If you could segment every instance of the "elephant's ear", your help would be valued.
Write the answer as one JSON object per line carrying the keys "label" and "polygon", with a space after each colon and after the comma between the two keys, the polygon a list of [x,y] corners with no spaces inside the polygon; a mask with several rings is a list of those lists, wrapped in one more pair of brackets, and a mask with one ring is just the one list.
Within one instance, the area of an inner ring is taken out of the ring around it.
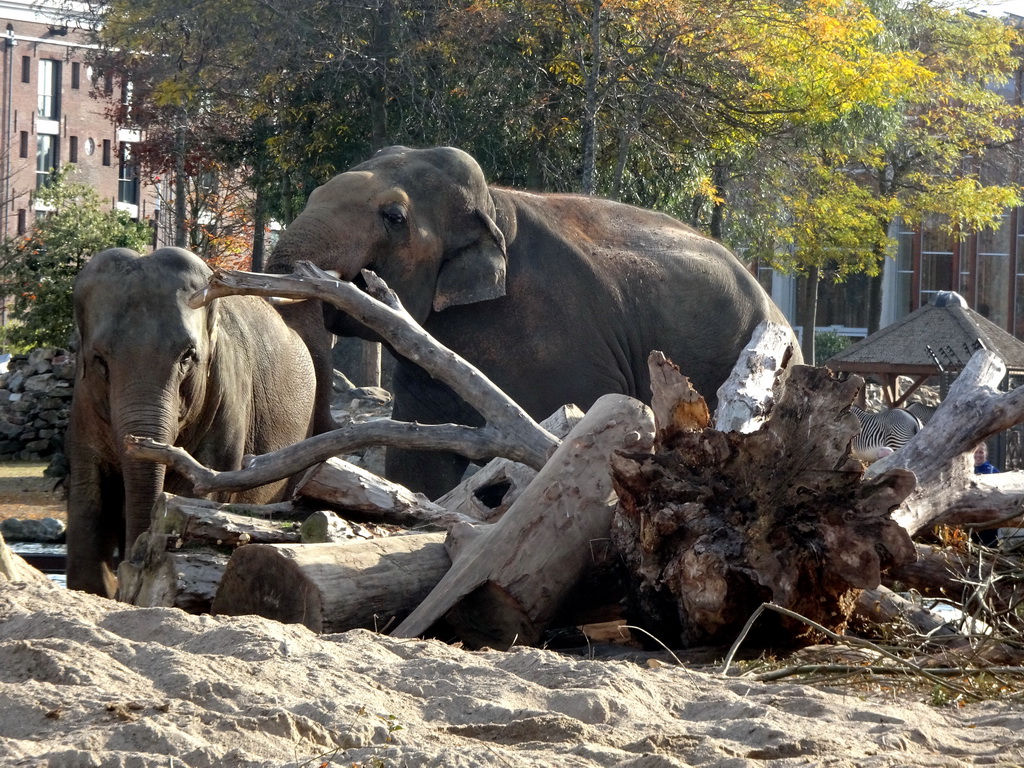
{"label": "elephant's ear", "polygon": [[219,320],[219,313],[220,299],[215,299],[206,305],[206,325],[207,337],[209,341],[209,348],[212,349],[216,347],[216,337],[219,327],[218,318]]}
{"label": "elephant's ear", "polygon": [[441,311],[450,306],[467,304],[499,298],[505,295],[505,285],[507,258],[504,236],[492,219],[484,213],[476,210],[476,236],[467,243],[447,253],[438,274],[433,301],[433,311]]}

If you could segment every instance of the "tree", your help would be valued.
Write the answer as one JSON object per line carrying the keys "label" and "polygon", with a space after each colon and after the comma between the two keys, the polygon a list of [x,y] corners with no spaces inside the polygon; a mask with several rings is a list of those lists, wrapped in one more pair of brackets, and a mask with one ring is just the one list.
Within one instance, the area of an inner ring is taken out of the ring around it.
{"label": "tree", "polygon": [[[264,221],[291,222],[312,188],[386,144],[457,145],[477,156],[493,182],[538,190],[592,192],[677,215],[739,249],[770,257],[779,267],[844,277],[854,271],[879,272],[894,216],[912,219],[927,210],[951,212],[951,228],[981,225],[1015,196],[957,165],[1011,139],[1015,114],[991,90],[1016,64],[1012,48],[1018,33],[993,19],[979,19],[943,6],[943,0],[605,0],[485,0],[456,4],[430,0],[378,0],[356,5],[313,0],[248,0],[227,4],[214,0],[115,0],[105,6],[97,71],[111,68],[135,85],[132,116],[147,132],[139,153],[143,167],[192,179],[193,214],[182,205],[181,222],[198,223],[200,178],[213,173],[246,181],[253,194],[236,197],[262,234]],[[831,246],[800,252],[798,215],[821,226],[836,226]],[[841,244],[856,229],[876,249],[873,258],[845,251]],[[864,229],[870,212],[883,235]],[[827,193],[816,210],[810,188]],[[822,173],[837,185],[817,183]]]}
{"label": "tree", "polygon": [[1021,32],[1001,22],[921,0],[911,4],[872,0],[880,19],[879,45],[914,61],[887,102],[860,100],[848,114],[815,124],[806,124],[762,149],[740,188],[731,196],[730,241],[750,246],[750,253],[783,270],[807,276],[807,290],[798,322],[804,329],[804,356],[812,360],[817,282],[823,274],[840,283],[853,273],[866,273],[871,281],[869,333],[878,329],[881,311],[881,277],[884,258],[893,253],[895,244],[889,235],[896,217],[917,224],[929,213],[943,214],[948,231],[959,236],[994,224],[1009,206],[1020,205],[1020,187],[984,171],[994,152],[1008,152],[1018,135],[1021,108],[1000,92],[1020,64],[1014,49]]}
{"label": "tree", "polygon": [[50,185],[36,191],[36,200],[47,212],[38,216],[31,234],[6,241],[0,251],[0,284],[5,295],[13,297],[12,323],[7,326],[6,342],[15,349],[29,349],[39,346],[68,347],[73,327],[72,289],[74,278],[89,259],[98,251],[113,247],[124,247],[141,250],[147,246],[152,234],[146,222],[133,221],[125,212],[117,210],[104,211],[98,195],[90,185],[70,180],[68,170],[57,172]]}

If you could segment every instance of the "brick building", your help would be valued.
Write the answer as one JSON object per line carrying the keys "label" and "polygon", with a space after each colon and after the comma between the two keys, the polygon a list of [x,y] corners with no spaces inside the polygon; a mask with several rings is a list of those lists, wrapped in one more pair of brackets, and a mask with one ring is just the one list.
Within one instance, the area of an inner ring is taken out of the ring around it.
{"label": "brick building", "polygon": [[111,207],[126,210],[134,218],[153,220],[159,208],[158,189],[141,180],[132,161],[131,145],[139,140],[139,131],[116,127],[105,113],[112,100],[127,98],[120,84],[93,72],[84,60],[88,47],[84,16],[80,23],[60,13],[54,0],[0,0],[0,44],[3,50],[0,81],[0,231],[8,236],[28,232],[41,209],[34,199],[34,190],[47,183],[54,169],[69,165],[75,166],[70,179],[90,184]]}

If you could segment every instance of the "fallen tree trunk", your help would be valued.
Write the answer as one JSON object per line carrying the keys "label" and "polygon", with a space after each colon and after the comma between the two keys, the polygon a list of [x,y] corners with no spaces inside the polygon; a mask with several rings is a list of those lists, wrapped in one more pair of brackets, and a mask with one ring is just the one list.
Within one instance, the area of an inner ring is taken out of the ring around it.
{"label": "fallen tree trunk", "polygon": [[451,565],[442,533],[392,536],[378,539],[332,544],[272,545],[252,545],[238,549],[229,562],[212,604],[212,613],[224,615],[254,614],[287,623],[301,623],[316,632],[338,632],[360,627],[383,632],[404,616],[431,591]]}
{"label": "fallen tree trunk", "polygon": [[[130,557],[118,565],[119,600],[143,607],[175,607],[195,614],[208,612],[232,549],[252,542],[275,543],[299,541],[299,529],[296,521],[301,513],[290,505],[240,505],[176,496],[165,492],[157,501],[150,530],[135,542]],[[274,515],[287,515],[292,519],[275,522],[265,518]],[[250,516],[254,512],[261,512],[261,517]]]}
{"label": "fallen tree trunk", "polygon": [[1009,664],[1020,664],[1024,659],[1024,651],[1001,641],[992,635],[992,629],[979,622],[966,618],[967,626],[963,627],[924,606],[909,600],[884,587],[870,590],[864,590],[858,598],[856,610],[862,619],[884,626],[902,622],[919,635],[921,645],[933,655],[932,664],[936,666],[951,666]]}
{"label": "fallen tree trunk", "polygon": [[366,470],[338,458],[332,458],[310,470],[296,486],[296,495],[321,501],[343,510],[358,513],[375,520],[411,527],[447,528],[459,522],[474,522],[474,519],[434,503],[421,494],[415,494],[403,486],[386,480]]}
{"label": "fallen tree trunk", "polygon": [[121,562],[118,568],[118,600],[140,607],[174,607],[193,614],[208,613],[229,559],[228,554],[206,547],[197,547],[186,550],[168,550],[168,535],[147,533],[137,539],[131,553],[131,558]]}
{"label": "fallen tree trunk", "polygon": [[649,409],[640,402],[621,395],[607,395],[599,399],[566,438],[528,488],[498,522],[483,529],[460,526],[453,528],[448,539],[453,566],[433,591],[392,634],[407,638],[425,633],[442,617],[469,646],[507,648],[514,644],[535,644],[558,612],[566,596],[595,561],[594,547],[606,543],[615,500],[609,477],[609,458],[616,450],[649,450],[655,429]]}
{"label": "fallen tree trunk", "polygon": [[[783,325],[763,321],[755,330],[750,341],[739,357],[729,377],[719,390],[714,426],[719,431],[746,434],[758,431],[767,419],[775,403],[778,391],[784,386],[786,374],[793,353],[792,330]],[[665,387],[671,386],[667,381],[672,377],[666,376]]]}
{"label": "fallen tree trunk", "polygon": [[[864,467],[849,456],[850,441],[860,426],[847,410],[863,383],[857,378],[840,383],[825,369],[796,366],[781,391],[771,393],[780,379],[760,376],[765,401],[776,399],[763,427],[747,434],[712,430],[707,419],[692,419],[695,392],[683,393],[688,417],[673,428],[661,428],[654,455],[623,455],[613,459],[613,475],[620,502],[611,533],[635,581],[632,609],[639,623],[667,643],[680,639],[684,646],[730,642],[761,603],[773,602],[840,633],[845,627],[860,589],[878,586],[883,568],[915,558],[915,550],[906,532],[890,520],[890,513],[915,487],[911,472],[892,471],[870,484],[860,482]],[[778,614],[772,621],[758,622],[759,641],[769,644],[816,641],[808,626]],[[682,392],[663,371],[656,380]],[[680,410],[664,407],[665,420]]]}
{"label": "fallen tree trunk", "polygon": [[[159,497],[154,509],[150,533],[163,534],[177,540],[177,548],[197,542],[217,546],[235,547],[249,543],[274,543],[297,542],[299,538],[297,528],[292,523],[309,513],[300,513],[293,508],[289,515],[292,520],[275,522],[264,517],[257,517],[240,513],[242,506],[201,499],[195,499],[164,493]],[[244,505],[247,512],[260,509],[258,505]]]}
{"label": "fallen tree trunk", "polygon": [[0,536],[0,582],[8,581],[17,582],[30,582],[34,581],[43,582],[49,581],[47,576],[37,569],[30,565],[21,557],[10,550],[1,534]]}
{"label": "fallen tree trunk", "polygon": [[918,543],[916,547],[918,555],[917,560],[891,567],[885,575],[884,584],[898,591],[914,591],[926,597],[947,599],[962,604],[969,602],[971,593],[980,582],[993,578],[995,558],[991,556],[982,556],[980,551],[973,555],[953,547],[944,547]]}
{"label": "fallen tree trunk", "polygon": [[902,449],[870,466],[864,475],[869,481],[894,468],[910,469],[917,476],[917,487],[894,514],[894,519],[914,536],[938,524],[968,519],[974,514],[996,520],[1011,520],[1020,515],[1024,496],[1018,492],[998,494],[978,491],[983,488],[997,488],[1004,483],[1019,489],[1021,485],[1013,480],[993,480],[991,475],[980,481],[973,473],[973,463],[969,455],[979,442],[1024,420],[1024,387],[1000,394],[995,388],[1005,375],[1005,366],[998,356],[982,348],[974,353],[927,424]]}
{"label": "fallen tree trunk", "polygon": [[[537,470],[522,463],[503,458],[496,458],[436,501],[437,505],[463,516],[485,522],[491,522],[501,517],[537,476]],[[583,412],[574,405],[566,405],[541,422],[541,426],[560,439],[564,438],[583,417]]]}

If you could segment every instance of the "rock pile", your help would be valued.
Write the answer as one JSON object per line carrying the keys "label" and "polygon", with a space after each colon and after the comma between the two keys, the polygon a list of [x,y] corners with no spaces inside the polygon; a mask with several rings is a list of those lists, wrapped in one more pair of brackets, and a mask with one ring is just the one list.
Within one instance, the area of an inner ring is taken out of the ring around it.
{"label": "rock pile", "polygon": [[0,461],[20,460],[37,461],[63,454],[64,437],[70,408],[75,370],[74,358],[66,349],[38,348],[27,354],[12,355],[6,373],[0,374]]}
{"label": "rock pile", "polygon": [[[70,410],[75,372],[74,355],[66,350],[57,348],[38,348],[29,353],[12,356],[5,373],[0,373],[0,461],[22,460],[33,461],[51,459],[57,476],[62,475],[64,437]],[[390,414],[390,392],[374,387],[358,388],[338,373],[334,401],[335,417],[341,422],[358,421]]]}
{"label": "rock pile", "polygon": [[65,539],[66,526],[64,521],[51,517],[47,517],[39,519],[20,519],[10,518],[0,521],[0,536],[7,541],[18,542],[62,543]]}

